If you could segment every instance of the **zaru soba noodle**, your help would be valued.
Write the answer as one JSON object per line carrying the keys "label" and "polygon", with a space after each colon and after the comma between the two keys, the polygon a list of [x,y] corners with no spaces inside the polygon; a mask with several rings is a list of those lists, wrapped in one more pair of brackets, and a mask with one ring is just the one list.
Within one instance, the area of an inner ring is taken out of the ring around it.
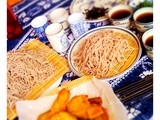
{"label": "zaru soba noodle", "polygon": [[31,91],[34,85],[35,85],[38,83],[46,82],[44,81],[49,79],[54,76],[55,68],[55,67],[44,58],[44,51],[38,52],[34,50],[18,49],[20,50],[12,51],[8,52],[7,55],[7,95],[7,99],[8,107],[12,108],[13,107],[15,106],[15,102],[19,100],[23,100]]}
{"label": "zaru soba noodle", "polygon": [[107,30],[102,30],[102,31],[95,33],[84,39],[86,39],[84,43],[80,45],[80,48],[73,54],[73,58],[74,64],[80,72],[81,74],[97,76],[95,77],[100,78],[108,77],[108,74],[111,69],[119,63],[124,61],[126,59],[125,57],[125,53],[133,48],[129,45],[128,40],[123,38],[122,35],[124,36],[124,33],[119,33],[117,31]]}

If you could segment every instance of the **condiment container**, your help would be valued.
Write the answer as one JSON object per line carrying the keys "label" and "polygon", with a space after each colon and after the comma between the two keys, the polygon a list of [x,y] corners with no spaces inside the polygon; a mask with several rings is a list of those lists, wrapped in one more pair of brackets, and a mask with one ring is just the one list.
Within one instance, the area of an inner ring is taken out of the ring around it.
{"label": "condiment container", "polygon": [[62,25],[59,23],[52,23],[54,24],[50,24],[45,30],[45,33],[51,45],[56,52],[60,53],[64,52],[68,49],[70,44],[69,43],[67,35],[66,35]]}
{"label": "condiment container", "polygon": [[49,25],[48,20],[46,16],[42,15],[43,16],[39,16],[35,18],[31,21],[31,25],[34,29],[36,34],[40,40],[41,41],[45,43],[49,42],[48,41],[45,34],[45,30],[48,25]]}
{"label": "condiment container", "polygon": [[62,24],[63,26],[63,28],[66,32],[69,28],[69,25],[67,20],[69,15],[67,10],[63,8],[58,8],[56,9],[50,12],[52,13],[49,14],[50,20],[53,24],[54,23],[57,22]]}
{"label": "condiment container", "polygon": [[108,15],[111,21],[112,25],[121,27],[128,28],[130,24],[130,19],[133,13],[133,11],[131,7],[127,5],[123,5],[119,4],[121,5],[117,5],[111,8],[110,9],[108,13]]}
{"label": "condiment container", "polygon": [[79,12],[75,13],[72,13],[68,18],[68,22],[69,22],[72,33],[75,39],[77,38],[84,33],[88,31],[87,23],[86,22],[83,14]]}
{"label": "condiment container", "polygon": [[151,7],[145,7],[141,8],[134,12],[136,13],[133,14],[133,18],[135,22],[135,24],[136,26],[138,31],[143,33],[147,31],[148,30],[153,28],[153,8]]}
{"label": "condiment container", "polygon": [[153,29],[150,29],[146,31],[142,36],[142,42],[148,57],[153,60]]}

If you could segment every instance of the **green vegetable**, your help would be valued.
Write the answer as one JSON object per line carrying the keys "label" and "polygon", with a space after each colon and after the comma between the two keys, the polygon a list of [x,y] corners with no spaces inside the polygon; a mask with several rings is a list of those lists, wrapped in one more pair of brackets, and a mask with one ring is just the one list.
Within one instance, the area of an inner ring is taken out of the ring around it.
{"label": "green vegetable", "polygon": [[153,2],[145,1],[141,3],[136,7],[136,10],[141,8],[144,7],[153,7]]}

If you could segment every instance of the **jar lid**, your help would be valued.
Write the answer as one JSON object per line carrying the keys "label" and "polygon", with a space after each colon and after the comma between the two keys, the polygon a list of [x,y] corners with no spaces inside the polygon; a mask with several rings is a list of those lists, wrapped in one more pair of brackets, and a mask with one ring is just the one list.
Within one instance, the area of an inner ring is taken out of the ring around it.
{"label": "jar lid", "polygon": [[62,19],[62,21],[66,19],[67,19],[68,15],[67,10],[63,8],[60,8],[53,10],[50,14],[49,16],[51,21],[54,22],[61,22]]}
{"label": "jar lid", "polygon": [[82,13],[78,12],[74,13],[72,13],[68,18],[68,22],[71,24],[76,24],[80,22],[78,21],[84,20],[84,15]]}
{"label": "jar lid", "polygon": [[46,24],[47,22],[47,17],[43,15],[44,16],[39,16],[35,18],[31,21],[31,26],[35,28],[38,28]]}
{"label": "jar lid", "polygon": [[51,24],[48,26],[47,27],[45,30],[46,35],[54,35],[59,33],[63,28],[63,26],[59,23],[54,23],[52,24]]}

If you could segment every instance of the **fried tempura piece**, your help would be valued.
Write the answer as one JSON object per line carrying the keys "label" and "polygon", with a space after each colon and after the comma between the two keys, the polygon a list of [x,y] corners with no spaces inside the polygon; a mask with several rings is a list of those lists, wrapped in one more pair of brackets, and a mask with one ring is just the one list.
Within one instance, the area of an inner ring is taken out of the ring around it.
{"label": "fried tempura piece", "polygon": [[103,114],[98,117],[92,120],[109,120],[107,112],[105,108],[101,108],[103,109]]}
{"label": "fried tempura piece", "polygon": [[70,92],[70,91],[66,89],[62,89],[59,93],[57,98],[53,104],[51,108],[51,110],[41,114],[38,118],[38,120],[50,120],[53,115],[59,112],[67,110],[66,109],[67,103],[69,102]]}
{"label": "fried tempura piece", "polygon": [[91,105],[92,103],[92,105],[95,104],[101,106],[102,106],[102,98],[100,97],[94,97],[96,98],[92,98],[88,99]]}
{"label": "fried tempura piece", "polygon": [[69,102],[70,96],[70,91],[66,89],[62,89],[58,94],[57,98],[53,104],[50,110],[42,114],[38,117],[38,120],[108,120],[108,115],[106,111],[102,106],[102,101],[101,97],[97,97],[88,99],[88,95],[82,95],[74,96]]}
{"label": "fried tempura piece", "polygon": [[78,117],[86,119],[88,118],[87,112],[87,108],[88,110],[91,106],[88,100],[88,96],[86,95],[80,95],[78,96],[74,96],[67,105],[67,108],[68,112],[69,112],[77,117]]}
{"label": "fried tempura piece", "polygon": [[98,106],[93,105],[95,106],[91,106],[91,107],[87,109],[88,118],[91,119],[93,119],[103,114],[104,112],[102,108],[103,107],[96,105]]}
{"label": "fried tempura piece", "polygon": [[70,95],[70,91],[66,89],[62,89],[59,93],[57,98],[53,104],[51,108],[52,113],[57,113],[61,111],[65,111],[66,109],[67,104],[69,101]]}
{"label": "fried tempura piece", "polygon": [[60,112],[56,114],[51,117],[52,118],[47,120],[77,120],[77,118],[69,113],[67,112]]}
{"label": "fried tempura piece", "polygon": [[53,114],[50,110],[46,112],[41,114],[38,118],[37,120],[50,120],[51,117],[54,113]]}

